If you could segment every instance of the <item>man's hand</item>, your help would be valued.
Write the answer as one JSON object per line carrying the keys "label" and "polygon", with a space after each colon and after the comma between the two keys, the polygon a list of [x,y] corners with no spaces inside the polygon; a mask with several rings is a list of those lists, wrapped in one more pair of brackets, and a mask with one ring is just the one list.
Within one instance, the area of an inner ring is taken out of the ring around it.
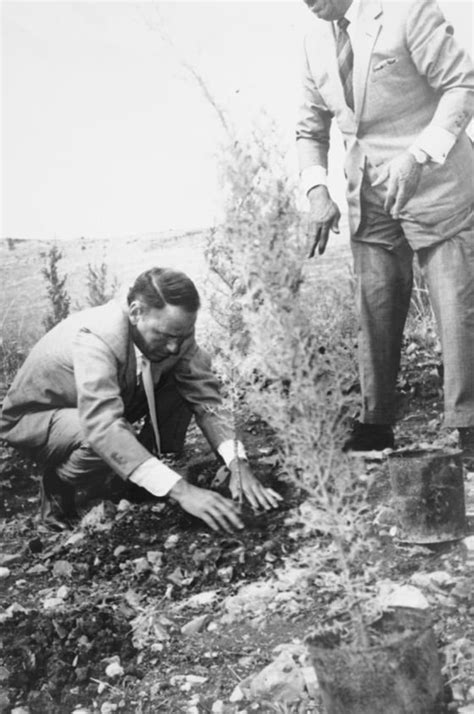
{"label": "man's hand", "polygon": [[242,529],[244,525],[239,516],[237,506],[230,500],[212,491],[194,486],[183,479],[181,479],[173,486],[168,495],[172,498],[177,501],[181,508],[192,515],[202,519],[209,527],[215,531],[222,529],[230,533],[234,532],[237,529]]}
{"label": "man's hand", "polygon": [[308,194],[308,198],[310,205],[308,235],[311,247],[309,257],[310,258],[314,257],[317,247],[319,254],[323,254],[327,244],[330,230],[339,234],[339,229],[340,211],[337,205],[331,198],[326,186],[318,185],[311,189]]}
{"label": "man's hand", "polygon": [[388,165],[383,168],[382,173],[379,177],[372,185],[376,187],[388,180],[387,188],[387,192],[384,204],[384,208],[386,212],[391,214],[394,219],[398,219],[401,210],[407,202],[415,193],[417,189],[421,175],[423,165],[417,162],[415,158],[411,152],[405,151],[394,158]]}
{"label": "man's hand", "polygon": [[246,460],[235,458],[229,465],[230,476],[229,489],[233,498],[241,500],[242,496],[246,498],[252,507],[256,510],[260,507],[266,510],[278,507],[279,503],[282,499],[280,495],[271,489],[265,487],[254,477]]}

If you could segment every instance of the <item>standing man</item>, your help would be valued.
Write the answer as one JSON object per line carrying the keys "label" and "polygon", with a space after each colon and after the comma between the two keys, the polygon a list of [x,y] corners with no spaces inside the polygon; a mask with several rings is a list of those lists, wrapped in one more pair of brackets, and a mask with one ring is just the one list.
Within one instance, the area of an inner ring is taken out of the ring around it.
{"label": "standing man", "polygon": [[474,313],[473,148],[465,132],[474,111],[474,70],[470,58],[453,37],[453,30],[434,0],[305,0],[312,14],[312,27],[306,40],[303,94],[297,129],[297,144],[303,187],[309,199],[311,254],[324,252],[330,231],[338,232],[340,212],[327,190],[326,177],[331,122],[334,116],[342,133],[346,150],[345,169],[351,240],[357,283],[357,301],[360,319],[359,364],[363,403],[361,422],[356,422],[345,449],[359,451],[394,447],[395,393],[403,331],[410,300],[414,251],[427,282],[442,344],[444,368],[445,425],[459,429],[460,444],[469,456],[474,456]]}
{"label": "standing man", "polygon": [[[183,273],[165,268],[153,268],[140,275],[129,292],[126,306],[115,301],[71,315],[40,339],[25,361],[5,398],[0,423],[0,437],[45,466],[42,491],[42,514],[57,527],[74,516],[76,490],[108,479],[113,473],[144,488],[154,495],[174,499],[186,511],[203,520],[214,530],[221,528],[230,531],[243,525],[233,501],[188,483],[159,459],[160,453],[182,449],[192,414],[211,445],[220,455],[230,470],[230,489],[233,496],[242,493],[254,507],[272,508],[282,498],[271,489],[264,488],[250,472],[242,444],[237,442],[223,412],[217,380],[211,371],[209,358],[196,344],[194,331],[200,300],[194,283]],[[138,436],[134,425],[144,419],[146,423]]]}

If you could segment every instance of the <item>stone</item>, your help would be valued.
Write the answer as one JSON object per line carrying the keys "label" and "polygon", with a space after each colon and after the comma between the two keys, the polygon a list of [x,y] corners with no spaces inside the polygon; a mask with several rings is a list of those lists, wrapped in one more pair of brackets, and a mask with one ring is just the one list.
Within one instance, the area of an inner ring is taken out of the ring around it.
{"label": "stone", "polygon": [[211,618],[210,614],[204,614],[193,619],[184,625],[181,629],[181,633],[188,636],[198,633],[205,629]]}
{"label": "stone", "polygon": [[113,678],[123,676],[124,670],[120,663],[116,661],[113,661],[108,664],[105,670],[106,676]]}
{"label": "stone", "polygon": [[240,683],[241,690],[249,699],[258,700],[263,699],[288,704],[296,702],[304,696],[306,687],[302,669],[288,650],[283,650],[275,660],[264,668],[258,673],[247,678]]}
{"label": "stone", "polygon": [[9,577],[11,573],[11,571],[8,567],[0,566],[0,579],[5,579]]}
{"label": "stone", "polygon": [[52,610],[58,608],[64,607],[64,600],[60,598],[56,597],[48,597],[43,600],[43,608],[46,610]]}
{"label": "stone", "polygon": [[70,593],[70,588],[64,585],[59,588],[58,589],[56,593],[56,597],[62,600],[64,600],[68,598]]}

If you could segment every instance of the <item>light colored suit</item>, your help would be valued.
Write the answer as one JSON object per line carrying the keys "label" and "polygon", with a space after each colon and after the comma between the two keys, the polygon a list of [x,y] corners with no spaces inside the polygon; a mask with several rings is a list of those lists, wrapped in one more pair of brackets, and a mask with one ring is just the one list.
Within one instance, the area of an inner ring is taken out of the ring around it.
{"label": "light colored suit", "polygon": [[[105,305],[75,313],[60,323],[39,340],[25,360],[4,400],[0,426],[0,437],[15,446],[31,453],[40,452],[46,441],[53,417],[57,411],[77,408],[83,438],[109,467],[122,478],[126,478],[152,454],[137,440],[129,420],[136,405],[137,385],[137,366],[127,309],[118,302],[112,301]],[[217,379],[212,372],[209,358],[191,337],[182,344],[179,354],[152,365],[155,386],[164,375],[172,373],[178,390],[195,415],[198,424],[214,449],[223,441],[232,436],[232,431],[222,413]]]}
{"label": "light colored suit", "polygon": [[433,0],[361,0],[355,37],[353,41],[354,59],[353,83],[355,108],[353,113],[346,105],[338,72],[334,24],[310,16],[313,26],[305,41],[305,64],[302,101],[298,116],[297,145],[301,169],[314,165],[327,166],[330,122],[334,116],[343,135],[347,153],[345,165],[351,234],[355,235],[361,218],[360,191],[366,158],[376,168],[409,147],[425,128],[431,125],[442,128],[459,138],[443,166],[433,163],[425,166],[417,192],[402,211],[402,218],[432,225],[448,220],[445,237],[456,234],[463,216],[471,209],[473,200],[473,153],[471,144],[464,131],[472,116],[474,108],[474,68],[468,56],[454,41],[451,28]]}
{"label": "light colored suit", "polygon": [[[336,55],[335,25],[308,15],[312,26],[305,43],[302,101],[298,116],[297,143],[300,167],[327,166],[331,122],[334,117],[343,135],[346,150],[345,169],[360,328],[358,341],[363,423],[393,424],[396,412],[395,389],[400,360],[403,331],[410,302],[413,250],[417,251],[418,261],[429,288],[443,350],[444,373],[445,425],[453,427],[474,427],[474,274],[473,191],[474,151],[465,131],[474,111],[474,67],[467,53],[455,43],[452,30],[434,0],[360,0],[352,30],[354,111],[346,105]],[[381,176],[383,166],[418,142],[421,147],[435,131],[437,144],[443,139],[456,139],[453,148],[444,150],[445,162],[429,162],[423,166],[417,190],[395,219],[383,209],[387,183],[375,188],[371,185]]]}

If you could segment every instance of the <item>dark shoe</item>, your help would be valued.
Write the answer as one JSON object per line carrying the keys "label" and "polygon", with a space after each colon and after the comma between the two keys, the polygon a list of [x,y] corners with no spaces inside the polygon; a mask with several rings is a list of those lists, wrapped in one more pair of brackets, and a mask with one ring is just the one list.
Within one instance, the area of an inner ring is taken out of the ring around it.
{"label": "dark shoe", "polygon": [[75,501],[75,488],[61,480],[57,475],[55,470],[47,467],[44,472],[40,487],[40,519],[43,524],[55,530],[64,530],[71,527],[78,518]]}
{"label": "dark shoe", "polygon": [[462,457],[465,467],[470,471],[474,471],[474,427],[458,427],[459,441],[459,446],[463,452]]}
{"label": "dark shoe", "polygon": [[380,451],[394,448],[394,436],[392,427],[390,425],[370,424],[361,423],[355,420],[353,427],[352,433],[343,446],[343,452],[353,451],[357,452]]}

